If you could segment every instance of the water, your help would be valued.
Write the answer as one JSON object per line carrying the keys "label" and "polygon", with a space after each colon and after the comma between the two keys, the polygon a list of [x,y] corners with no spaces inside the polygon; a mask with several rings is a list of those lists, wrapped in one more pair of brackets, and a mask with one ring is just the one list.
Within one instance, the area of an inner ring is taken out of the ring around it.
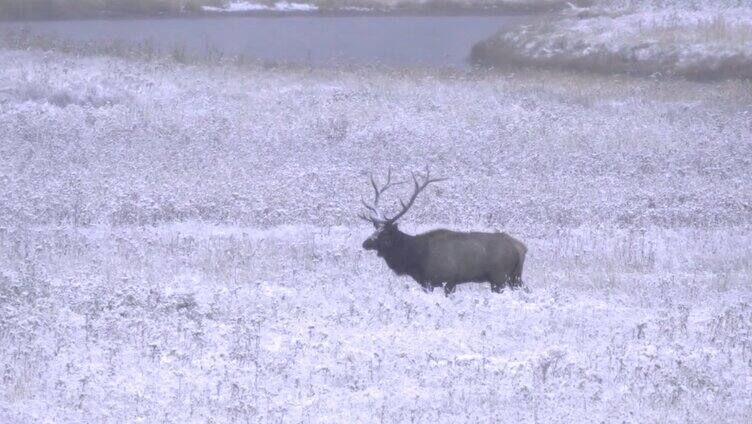
{"label": "water", "polygon": [[212,50],[227,54],[277,62],[307,63],[317,65],[356,64],[378,64],[404,66],[464,67],[473,44],[493,34],[502,28],[520,24],[529,18],[521,16],[385,17],[298,17],[277,18],[259,17],[229,17],[176,19],[56,21],[0,24],[0,30],[16,30],[27,27],[33,32],[79,41],[111,41],[116,40],[139,43],[149,41],[160,50],[183,49],[192,53],[202,53]]}

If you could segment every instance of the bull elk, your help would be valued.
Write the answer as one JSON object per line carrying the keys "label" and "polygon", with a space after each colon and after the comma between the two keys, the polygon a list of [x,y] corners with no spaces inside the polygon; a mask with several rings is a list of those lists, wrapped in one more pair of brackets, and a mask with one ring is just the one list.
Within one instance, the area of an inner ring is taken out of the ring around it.
{"label": "bull elk", "polygon": [[375,231],[362,245],[365,250],[374,250],[397,275],[408,275],[418,282],[425,291],[432,291],[434,287],[443,286],[447,296],[453,292],[457,284],[472,282],[490,282],[493,292],[500,292],[507,285],[514,289],[523,285],[521,277],[527,248],[523,243],[503,232],[488,233],[482,232],[458,232],[440,229],[413,236],[398,230],[397,220],[404,216],[412,206],[420,193],[430,184],[446,180],[442,178],[432,179],[427,168],[424,177],[413,173],[414,191],[406,203],[400,200],[401,210],[391,218],[387,218],[379,207],[380,198],[385,191],[399,183],[391,181],[391,170],[387,173],[386,183],[380,188],[372,174],[370,180],[375,196],[372,204],[362,201],[368,212],[361,213],[359,217],[373,224]]}

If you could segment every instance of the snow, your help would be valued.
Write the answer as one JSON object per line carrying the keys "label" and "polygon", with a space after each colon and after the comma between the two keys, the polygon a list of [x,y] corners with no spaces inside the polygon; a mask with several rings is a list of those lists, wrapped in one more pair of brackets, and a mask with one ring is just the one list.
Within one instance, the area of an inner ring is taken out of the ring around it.
{"label": "snow", "polygon": [[298,3],[284,2],[276,2],[275,5],[275,9],[279,11],[314,11],[319,10],[317,6],[309,4]]}
{"label": "snow", "polygon": [[649,8],[625,9],[617,12],[607,8],[583,15],[580,9],[573,10],[576,16],[567,16],[550,22],[546,20],[539,23],[500,33],[476,47],[474,54],[476,61],[492,64],[514,64],[581,69],[612,73],[619,72],[646,74],[678,75],[704,79],[731,77],[750,78],[752,72],[752,7],[708,8],[692,9],[668,8],[657,10]]}
{"label": "snow", "polygon": [[247,2],[232,2],[223,7],[203,6],[203,10],[211,12],[239,12],[256,11],[271,10],[271,7],[266,5],[262,4]]}
{"label": "snow", "polygon": [[202,6],[203,10],[209,12],[243,12],[266,11],[289,12],[310,12],[320,10],[362,12],[412,10],[439,10],[443,9],[477,11],[492,9],[500,9],[538,11],[549,11],[565,8],[569,2],[564,0],[486,0],[480,1],[456,0],[442,1],[410,0],[406,1],[390,0],[323,0],[325,1],[313,0],[303,3],[299,3],[283,1],[270,5],[266,3],[257,3],[246,1],[231,1],[222,7],[212,6]]}
{"label": "snow", "polygon": [[[752,268],[752,189],[747,176],[752,155],[752,90],[741,80],[706,84],[543,72],[490,75],[434,71],[179,64],[163,60],[147,62],[53,52],[0,50],[0,140],[0,394],[0,422],[526,422],[749,422],[752,418],[752,292],[749,285]],[[441,227],[507,231],[525,241],[530,252],[523,276],[532,290],[492,294],[487,285],[462,285],[452,297],[423,293],[412,280],[392,275],[380,259],[359,247],[371,229],[356,218],[362,195],[369,195],[367,174],[392,168],[403,178],[427,165],[452,179],[425,192],[401,226],[410,233]]]}
{"label": "snow", "polygon": [[291,12],[310,12],[318,10],[317,6],[310,4],[288,2],[284,1],[275,3],[271,6],[264,4],[243,1],[239,2],[232,2],[222,7],[204,6],[202,10],[210,12],[224,12],[228,13],[239,12],[264,11]]}

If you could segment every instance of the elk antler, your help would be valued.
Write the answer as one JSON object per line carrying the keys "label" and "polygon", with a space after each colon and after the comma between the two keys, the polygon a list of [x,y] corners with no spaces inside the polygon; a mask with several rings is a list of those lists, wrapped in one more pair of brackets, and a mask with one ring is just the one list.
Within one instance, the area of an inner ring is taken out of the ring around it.
{"label": "elk antler", "polygon": [[412,174],[414,185],[414,190],[407,204],[400,199],[400,203],[403,209],[396,215],[394,217],[383,220],[383,223],[394,223],[406,213],[412,206],[419,194],[431,183],[439,182],[447,180],[447,178],[440,178],[430,179],[430,171],[427,165],[425,172],[425,177],[420,183],[418,176],[414,171]]}
{"label": "elk antler", "polygon": [[396,185],[402,184],[405,182],[398,182],[392,183],[391,180],[391,166],[388,171],[386,184],[380,189],[372,174],[370,176],[370,182],[374,190],[374,201],[372,205],[367,203],[361,196],[362,204],[371,212],[370,216],[363,213],[358,215],[360,218],[370,222],[377,226],[382,225],[387,221],[383,214],[379,209],[379,204],[380,196],[388,189]]}

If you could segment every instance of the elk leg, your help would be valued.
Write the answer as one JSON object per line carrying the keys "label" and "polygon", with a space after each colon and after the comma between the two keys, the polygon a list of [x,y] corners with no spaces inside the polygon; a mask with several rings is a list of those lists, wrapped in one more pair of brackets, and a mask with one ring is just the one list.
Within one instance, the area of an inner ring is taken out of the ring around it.
{"label": "elk leg", "polygon": [[444,292],[445,296],[448,296],[455,291],[456,284],[454,283],[445,283],[444,288]]}
{"label": "elk leg", "polygon": [[492,292],[498,293],[502,293],[506,285],[510,285],[511,278],[506,274],[499,274],[497,273],[489,279],[491,286]]}
{"label": "elk leg", "polygon": [[524,259],[524,254],[520,259],[517,265],[510,276],[509,281],[509,286],[513,289],[524,287],[524,283],[521,277],[523,269]]}
{"label": "elk leg", "polygon": [[509,285],[511,289],[517,289],[522,287],[523,285],[523,283],[521,279],[519,278],[513,278],[509,280]]}
{"label": "elk leg", "polygon": [[419,282],[419,283],[422,288],[424,292],[433,292],[434,287],[432,283],[428,282]]}

